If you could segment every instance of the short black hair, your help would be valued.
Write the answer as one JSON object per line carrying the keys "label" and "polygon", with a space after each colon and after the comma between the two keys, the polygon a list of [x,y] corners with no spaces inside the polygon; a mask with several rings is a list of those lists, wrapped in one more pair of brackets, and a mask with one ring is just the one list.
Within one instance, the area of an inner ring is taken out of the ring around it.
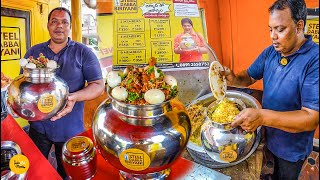
{"label": "short black hair", "polygon": [[49,23],[52,13],[56,10],[63,11],[67,12],[70,18],[70,28],[71,26],[72,19],[71,12],[69,10],[64,7],[57,7],[53,9],[52,9],[49,14],[48,17],[48,23]]}
{"label": "short black hair", "polygon": [[193,27],[193,23],[191,19],[187,18],[183,18],[181,21],[181,25],[185,24],[183,23],[187,23],[191,24],[192,28]]}
{"label": "short black hair", "polygon": [[272,5],[269,9],[269,13],[273,13],[275,9],[276,10],[282,10],[286,8],[289,8],[291,12],[291,16],[295,23],[296,23],[300,20],[303,20],[304,24],[305,25],[306,25],[307,11],[307,9],[306,4],[304,0],[277,0],[277,1],[272,4]]}

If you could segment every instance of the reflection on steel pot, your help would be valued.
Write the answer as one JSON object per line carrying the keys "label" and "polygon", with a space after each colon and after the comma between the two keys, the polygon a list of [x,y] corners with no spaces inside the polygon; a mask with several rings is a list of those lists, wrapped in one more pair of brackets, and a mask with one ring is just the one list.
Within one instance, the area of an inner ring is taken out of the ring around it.
{"label": "reflection on steel pot", "polygon": [[[255,137],[257,136],[257,131],[251,133],[247,133],[239,127],[232,128],[230,124],[231,123],[223,124],[216,123],[209,118],[207,113],[207,117],[205,122],[202,126],[201,133],[201,139],[202,145],[207,154],[214,160],[221,163],[231,163],[239,160],[246,156],[250,151],[255,141]],[[260,104],[256,99],[249,95],[241,92],[235,91],[227,91],[226,97],[231,100],[239,100],[244,102],[245,106],[255,108],[261,108]],[[215,105],[215,101],[212,104],[208,106],[208,113],[210,108]],[[244,107],[244,105],[240,106],[238,107]]]}
{"label": "reflection on steel pot", "polygon": [[8,104],[17,115],[27,120],[32,121],[36,121],[48,119],[54,116],[54,115],[65,107],[67,101],[67,97],[69,93],[69,88],[64,80],[55,74],[55,69],[45,68],[40,68],[34,69],[24,68],[23,74],[15,78],[8,88]]}
{"label": "reflection on steel pot", "polygon": [[185,110],[184,105],[176,99],[168,101],[155,105],[132,105],[112,99],[108,99],[100,105],[95,114],[92,128],[95,141],[98,150],[107,161],[116,168],[120,170],[120,174],[126,179],[162,179],[168,176],[170,172],[170,167],[174,161],[178,158],[185,148],[189,139],[191,128],[189,116]]}
{"label": "reflection on steel pot", "polygon": [[7,96],[7,89],[3,90],[1,88],[1,121],[5,119],[6,118],[8,114],[7,103],[6,104]]}

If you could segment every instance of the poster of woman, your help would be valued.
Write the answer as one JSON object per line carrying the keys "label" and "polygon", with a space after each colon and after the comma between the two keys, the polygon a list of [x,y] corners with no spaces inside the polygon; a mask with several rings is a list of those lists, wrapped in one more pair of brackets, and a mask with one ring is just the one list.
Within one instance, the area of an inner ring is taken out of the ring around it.
{"label": "poster of woman", "polygon": [[193,23],[191,19],[189,18],[185,18],[181,19],[181,25],[183,29],[183,32],[175,36],[174,41],[174,51],[176,54],[180,54],[180,63],[183,62],[195,62],[202,61],[203,59],[202,54],[204,54],[208,53],[208,48],[204,45],[206,44],[204,39],[202,35],[194,31],[193,27]]}

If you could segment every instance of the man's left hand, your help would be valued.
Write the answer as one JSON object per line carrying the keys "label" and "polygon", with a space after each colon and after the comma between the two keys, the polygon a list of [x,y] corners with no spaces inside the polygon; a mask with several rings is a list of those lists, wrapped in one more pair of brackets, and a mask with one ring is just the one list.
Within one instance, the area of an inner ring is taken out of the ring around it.
{"label": "man's left hand", "polygon": [[239,126],[241,126],[242,129],[248,132],[254,132],[257,128],[263,124],[263,119],[261,114],[259,111],[259,109],[247,108],[243,110],[235,117],[235,118],[231,125],[234,127]]}
{"label": "man's left hand", "polygon": [[54,121],[55,121],[66,115],[71,112],[76,102],[76,94],[74,93],[70,93],[67,98],[67,103],[65,108],[59,112],[53,117],[49,120]]}

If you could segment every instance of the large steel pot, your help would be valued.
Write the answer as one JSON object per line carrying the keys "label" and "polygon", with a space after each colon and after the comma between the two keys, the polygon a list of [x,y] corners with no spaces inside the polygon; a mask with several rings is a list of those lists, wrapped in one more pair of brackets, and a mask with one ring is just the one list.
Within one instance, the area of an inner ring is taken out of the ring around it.
{"label": "large steel pot", "polygon": [[156,105],[131,105],[115,100],[109,95],[112,99],[108,99],[99,106],[95,114],[92,127],[95,143],[98,150],[107,161],[116,168],[120,170],[120,175],[126,179],[162,179],[168,176],[170,172],[170,167],[174,161],[178,158],[185,148],[189,139],[191,128],[190,119],[182,103],[175,99]]}
{"label": "large steel pot", "polygon": [[[202,145],[207,154],[213,159],[218,162],[223,163],[231,163],[241,159],[247,155],[250,151],[255,142],[256,132],[247,132],[240,128],[242,127],[233,127],[229,124],[231,123],[223,124],[216,123],[209,118],[207,113],[206,120],[202,126],[201,133],[201,139]],[[236,100],[240,99],[244,103],[246,107],[257,108],[261,108],[260,103],[256,99],[249,95],[241,92],[235,91],[227,91],[226,97],[232,100]],[[215,102],[208,106],[208,110],[213,107]]]}
{"label": "large steel pot", "polygon": [[67,101],[67,97],[69,93],[69,88],[66,82],[61,78],[56,75],[55,69],[47,68],[38,68],[34,69],[24,68],[22,74],[15,78],[8,88],[8,104],[15,113],[19,116],[27,120],[32,121],[36,121],[48,119],[54,116],[54,115],[65,107]]}

